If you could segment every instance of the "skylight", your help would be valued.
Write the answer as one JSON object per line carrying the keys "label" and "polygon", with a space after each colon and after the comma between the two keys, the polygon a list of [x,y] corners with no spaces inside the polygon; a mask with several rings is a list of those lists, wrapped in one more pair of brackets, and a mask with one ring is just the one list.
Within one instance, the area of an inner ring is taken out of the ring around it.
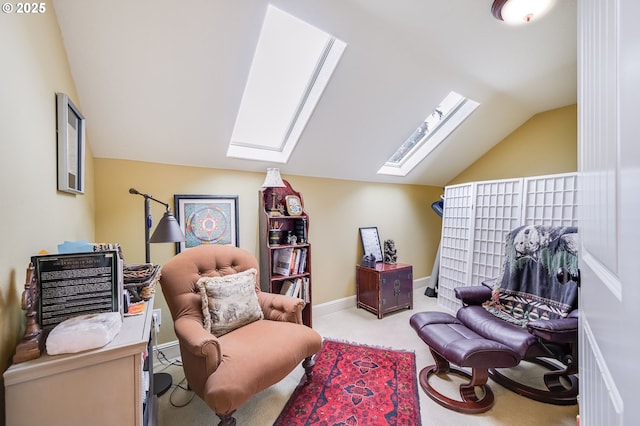
{"label": "skylight", "polygon": [[228,149],[226,156],[281,163],[287,162],[346,47],[344,42],[297,18],[269,5],[265,17]]}
{"label": "skylight", "polygon": [[450,92],[433,111],[418,127],[377,172],[379,174],[405,176],[441,143],[476,109],[479,104],[455,92]]}

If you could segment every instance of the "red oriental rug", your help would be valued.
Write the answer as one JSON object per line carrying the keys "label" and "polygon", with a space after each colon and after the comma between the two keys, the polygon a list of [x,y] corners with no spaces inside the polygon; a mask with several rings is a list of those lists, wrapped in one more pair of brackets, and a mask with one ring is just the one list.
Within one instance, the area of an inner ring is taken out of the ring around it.
{"label": "red oriental rug", "polygon": [[415,354],[411,352],[384,349],[328,340],[324,340],[322,350],[316,355],[312,381],[304,385],[304,376],[273,426],[295,426],[310,425],[333,426],[364,426],[393,425],[420,426],[421,420],[416,374]]}

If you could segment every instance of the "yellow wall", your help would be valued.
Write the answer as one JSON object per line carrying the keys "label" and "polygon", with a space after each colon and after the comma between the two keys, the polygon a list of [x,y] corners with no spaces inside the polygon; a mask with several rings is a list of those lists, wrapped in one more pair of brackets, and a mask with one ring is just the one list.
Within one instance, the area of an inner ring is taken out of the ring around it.
{"label": "yellow wall", "polygon": [[[395,239],[399,261],[413,264],[415,279],[430,276],[441,232],[441,220],[429,207],[441,195],[441,188],[427,186],[378,184],[283,175],[295,190],[302,194],[310,225],[309,238],[312,245],[312,269],[313,305],[355,295],[355,266],[360,260],[362,253],[358,227],[378,226],[381,240]],[[126,263],[144,262],[144,202],[143,197],[129,194],[128,190],[132,187],[173,206],[173,194],[239,195],[239,236],[240,246],[258,256],[258,193],[265,174],[96,158],[95,163],[96,219],[96,240],[103,242],[117,242],[121,244]],[[161,265],[176,253],[173,244],[151,244],[151,261]],[[176,339],[169,321],[163,320],[159,342],[166,342]],[[163,319],[170,319],[170,314],[158,288],[155,305],[163,310]],[[164,206],[152,202],[152,212],[155,224],[162,217]]]}
{"label": "yellow wall", "polygon": [[474,181],[489,180],[572,172],[577,171],[577,104],[564,107],[536,114],[499,143],[474,163],[449,182],[448,185]]}
{"label": "yellow wall", "polygon": [[[0,14],[0,57],[2,61],[2,78],[0,82],[0,199],[2,203],[2,213],[0,217],[0,363],[0,371],[5,372],[23,330],[24,318],[20,300],[25,280],[25,272],[31,256],[44,249],[55,253],[57,244],[65,240],[94,239],[94,217],[93,160],[89,149],[86,160],[86,194],[77,196],[56,192],[56,92],[65,92],[82,111],[73,83],[52,5],[46,1],[46,13],[39,15]],[[0,382],[0,424],[4,423],[4,386]]]}

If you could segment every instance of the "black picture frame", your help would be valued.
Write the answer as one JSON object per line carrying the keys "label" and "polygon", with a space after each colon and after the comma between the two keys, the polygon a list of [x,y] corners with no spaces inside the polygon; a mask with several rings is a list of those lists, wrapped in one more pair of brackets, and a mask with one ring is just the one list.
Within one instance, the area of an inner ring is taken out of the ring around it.
{"label": "black picture frame", "polygon": [[200,195],[174,194],[174,205],[176,217],[185,236],[185,241],[176,243],[176,253],[204,244],[221,244],[239,247],[239,226],[238,205],[239,197],[235,195]]}
{"label": "black picture frame", "polygon": [[[38,285],[37,320],[43,331],[45,336],[59,323],[74,316],[107,312],[118,312],[123,313],[122,261],[117,250],[106,250],[108,251],[38,255],[31,257],[31,261],[34,266]],[[92,287],[92,291],[86,290]]]}
{"label": "black picture frame", "polygon": [[360,227],[359,229],[364,255],[368,255],[372,254],[375,256],[376,262],[382,262],[383,260],[382,249],[379,236],[378,229],[377,227]]}
{"label": "black picture frame", "polygon": [[57,155],[57,189],[60,191],[74,194],[84,194],[85,188],[85,118],[65,93],[56,93]]}

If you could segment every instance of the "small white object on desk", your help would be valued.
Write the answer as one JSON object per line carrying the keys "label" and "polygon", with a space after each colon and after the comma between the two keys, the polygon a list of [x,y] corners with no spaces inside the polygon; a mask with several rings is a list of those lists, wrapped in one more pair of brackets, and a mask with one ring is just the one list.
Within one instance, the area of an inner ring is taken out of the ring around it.
{"label": "small white object on desk", "polygon": [[120,312],[110,312],[106,313],[82,315],[67,319],[59,324],[51,330],[46,341],[46,350],[49,355],[54,355],[68,353],[75,353],[90,349],[98,348],[107,344],[119,333],[122,326],[122,320]]}

